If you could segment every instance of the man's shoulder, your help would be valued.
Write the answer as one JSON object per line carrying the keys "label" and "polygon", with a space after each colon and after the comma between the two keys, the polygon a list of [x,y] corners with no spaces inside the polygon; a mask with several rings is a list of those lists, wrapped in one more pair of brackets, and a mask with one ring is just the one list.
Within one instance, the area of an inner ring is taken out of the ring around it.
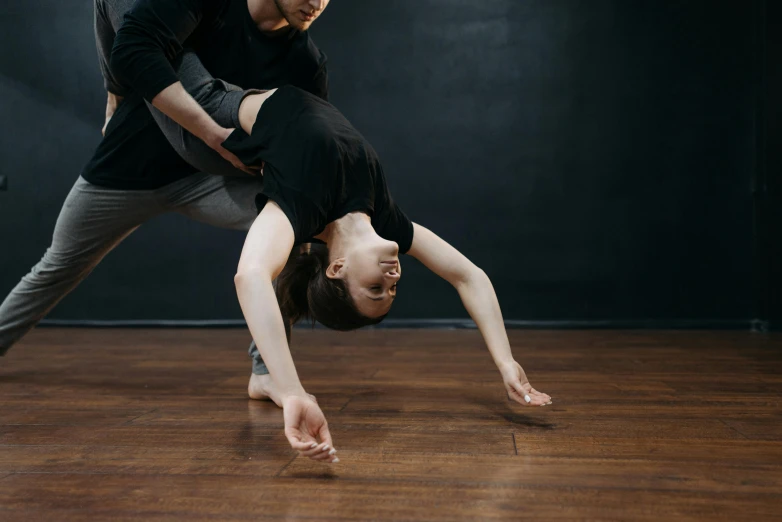
{"label": "man's shoulder", "polygon": [[293,39],[293,45],[302,50],[304,54],[308,55],[319,67],[325,64],[327,60],[327,56],[316,44],[308,31],[302,32],[299,31]]}

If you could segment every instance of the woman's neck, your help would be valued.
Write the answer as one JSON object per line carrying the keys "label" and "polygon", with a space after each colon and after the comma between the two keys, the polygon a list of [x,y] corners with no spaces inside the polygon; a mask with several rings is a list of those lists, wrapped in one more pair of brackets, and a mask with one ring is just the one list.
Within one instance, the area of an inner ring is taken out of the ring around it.
{"label": "woman's neck", "polygon": [[352,212],[333,222],[328,224],[322,233],[315,237],[327,243],[331,258],[342,257],[352,244],[374,238],[376,234],[371,224],[371,219],[367,214],[360,212]]}

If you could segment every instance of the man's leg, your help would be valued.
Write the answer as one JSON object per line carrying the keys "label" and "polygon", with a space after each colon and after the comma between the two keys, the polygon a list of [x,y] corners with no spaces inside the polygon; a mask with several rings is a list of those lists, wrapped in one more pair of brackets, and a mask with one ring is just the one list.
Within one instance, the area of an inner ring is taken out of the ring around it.
{"label": "man's leg", "polygon": [[227,229],[248,231],[258,215],[255,199],[262,189],[263,185],[262,177],[230,177],[216,176],[198,173],[164,187],[167,210],[177,212],[191,219],[214,226]]}
{"label": "man's leg", "polygon": [[156,191],[127,191],[103,188],[89,183],[80,177],[66,199],[56,224],[51,245],[42,258],[11,292],[0,306],[0,355],[4,355],[7,350],[33,328],[55,305],[81,282],[109,252],[142,223],[163,210],[156,200]]}

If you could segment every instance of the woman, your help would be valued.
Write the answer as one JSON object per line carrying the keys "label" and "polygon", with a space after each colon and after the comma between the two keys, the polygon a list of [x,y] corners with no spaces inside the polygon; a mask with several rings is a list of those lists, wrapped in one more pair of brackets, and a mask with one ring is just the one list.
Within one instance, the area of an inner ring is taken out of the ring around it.
{"label": "woman", "polygon": [[[285,432],[293,448],[313,459],[338,462],[325,419],[314,399],[305,392],[297,376],[286,339],[292,323],[307,316],[333,329],[348,330],[382,321],[393,303],[402,271],[397,255],[407,253],[455,286],[465,306],[476,323],[503,378],[508,395],[522,405],[550,405],[550,396],[535,390],[512,355],[495,292],[486,274],[431,231],[410,221],[394,203],[387,188],[382,168],[373,149],[339,112],[328,103],[295,87],[288,86],[245,98],[239,116],[242,130],[233,133],[223,145],[246,165],[264,165],[264,187],[256,199],[259,214],[246,239],[236,275],[237,292],[247,323],[270,375],[264,376],[265,367],[251,376],[249,394],[256,398],[267,396],[284,408]],[[291,250],[314,239],[326,244],[310,253],[289,258]],[[276,292],[272,282],[279,277]]]}

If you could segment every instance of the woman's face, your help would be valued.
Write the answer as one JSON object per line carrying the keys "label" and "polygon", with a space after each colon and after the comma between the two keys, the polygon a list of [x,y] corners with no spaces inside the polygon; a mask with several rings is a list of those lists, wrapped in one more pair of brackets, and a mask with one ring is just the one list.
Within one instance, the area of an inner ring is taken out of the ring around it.
{"label": "woman's face", "polygon": [[401,268],[398,257],[399,249],[397,243],[377,237],[373,240],[361,243],[350,250],[342,260],[344,264],[339,271],[341,278],[345,280],[356,307],[361,314],[367,317],[376,318],[387,314],[390,309],[397,292],[397,284],[401,276]]}

